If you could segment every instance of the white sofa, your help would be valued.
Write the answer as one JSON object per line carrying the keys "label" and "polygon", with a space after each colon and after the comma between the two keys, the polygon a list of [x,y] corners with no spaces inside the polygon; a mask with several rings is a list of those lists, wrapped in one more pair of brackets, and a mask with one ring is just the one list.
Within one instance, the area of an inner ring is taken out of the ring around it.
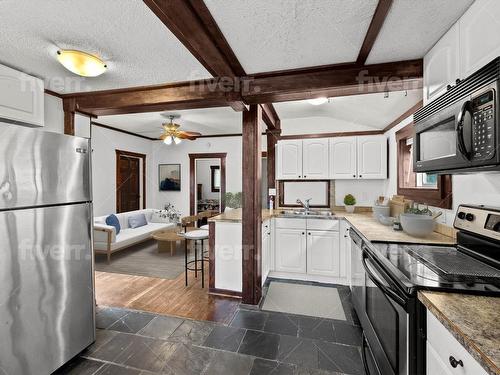
{"label": "white sofa", "polygon": [[[107,254],[108,264],[110,261],[111,254],[135,244],[145,241],[151,238],[152,234],[157,231],[176,227],[175,223],[162,223],[150,222],[155,209],[144,209],[130,212],[116,214],[120,224],[121,230],[117,236],[115,226],[110,226],[106,224],[106,218],[110,215],[94,217],[94,252]],[[128,219],[131,215],[135,215],[141,213],[145,214],[148,224],[137,228],[129,228]]]}

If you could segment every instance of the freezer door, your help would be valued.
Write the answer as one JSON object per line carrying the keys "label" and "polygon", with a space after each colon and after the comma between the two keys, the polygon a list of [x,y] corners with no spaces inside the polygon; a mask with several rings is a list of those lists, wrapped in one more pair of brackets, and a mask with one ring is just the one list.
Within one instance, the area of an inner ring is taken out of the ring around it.
{"label": "freezer door", "polygon": [[87,139],[42,131],[15,125],[0,126],[0,210],[12,208],[16,208],[90,201],[90,159],[89,154],[91,150]]}
{"label": "freezer door", "polygon": [[89,204],[63,206],[0,212],[0,374],[49,374],[87,347],[95,340],[93,272],[90,233],[90,222],[91,208]]}

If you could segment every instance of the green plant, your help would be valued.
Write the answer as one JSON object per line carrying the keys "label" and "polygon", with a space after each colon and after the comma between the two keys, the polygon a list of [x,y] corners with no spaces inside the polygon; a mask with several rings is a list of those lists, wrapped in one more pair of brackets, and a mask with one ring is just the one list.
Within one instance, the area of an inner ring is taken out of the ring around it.
{"label": "green plant", "polygon": [[347,194],[344,198],[344,204],[350,206],[355,205],[356,203],[356,201],[355,197],[351,194]]}
{"label": "green plant", "polygon": [[242,192],[233,193],[229,192],[227,192],[224,197],[225,201],[225,206],[231,208],[241,208],[242,206]]}

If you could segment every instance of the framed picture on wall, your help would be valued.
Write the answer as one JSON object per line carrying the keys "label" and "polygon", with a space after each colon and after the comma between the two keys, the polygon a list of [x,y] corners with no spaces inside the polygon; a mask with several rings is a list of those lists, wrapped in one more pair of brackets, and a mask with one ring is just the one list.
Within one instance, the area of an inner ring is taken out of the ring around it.
{"label": "framed picture on wall", "polygon": [[181,164],[159,164],[159,191],[181,191]]}

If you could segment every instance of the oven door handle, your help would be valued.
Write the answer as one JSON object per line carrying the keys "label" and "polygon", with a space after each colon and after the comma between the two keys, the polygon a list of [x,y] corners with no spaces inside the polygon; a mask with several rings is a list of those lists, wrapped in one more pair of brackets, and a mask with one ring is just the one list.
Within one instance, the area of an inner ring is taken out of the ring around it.
{"label": "oven door handle", "polygon": [[366,262],[366,259],[369,258],[373,263],[373,259],[370,256],[365,249],[363,249],[362,256],[362,262],[365,269],[366,273],[370,279],[378,288],[382,290],[383,293],[389,297],[395,302],[406,310],[407,304],[406,299],[402,297],[395,291],[390,287],[384,285],[372,272]]}
{"label": "oven door handle", "polygon": [[467,149],[465,144],[463,132],[464,125],[464,121],[466,112],[471,112],[471,102],[468,100],[463,103],[457,119],[456,132],[457,139],[458,143],[458,147],[463,156],[468,160],[470,160],[470,153]]}

